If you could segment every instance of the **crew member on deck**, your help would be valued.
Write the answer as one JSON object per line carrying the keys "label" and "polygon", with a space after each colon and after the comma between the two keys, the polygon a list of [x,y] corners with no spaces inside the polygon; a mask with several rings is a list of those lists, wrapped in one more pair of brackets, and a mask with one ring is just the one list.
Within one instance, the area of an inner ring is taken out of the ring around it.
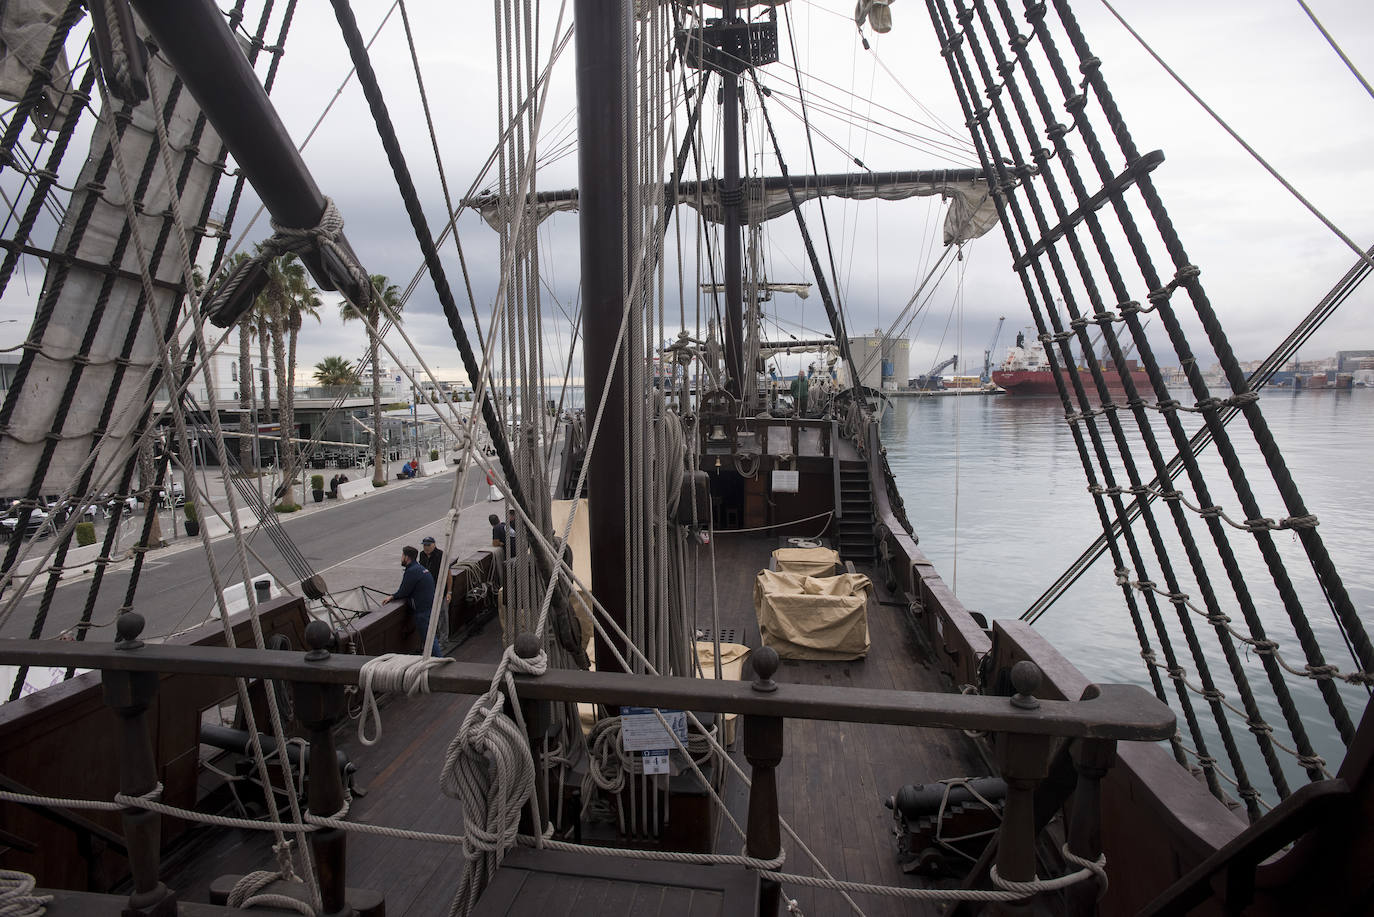
{"label": "crew member on deck", "polygon": [[799,370],[797,376],[791,384],[790,389],[794,403],[796,415],[800,417],[806,415],[809,385],[808,379],[803,371]]}
{"label": "crew member on deck", "polygon": [[[391,600],[407,600],[414,615],[415,628],[420,631],[422,644],[428,630],[435,589],[434,579],[424,565],[418,561],[419,551],[413,546],[408,545],[403,548],[401,563],[404,571],[401,583]],[[442,656],[436,633],[432,646],[433,656]]]}
{"label": "crew member on deck", "polygon": [[444,562],[444,552],[437,548],[435,540],[432,536],[425,536],[422,542],[420,560],[433,579],[437,590],[441,589],[444,594],[444,601],[440,608],[447,607],[448,601],[448,580],[446,568]]}

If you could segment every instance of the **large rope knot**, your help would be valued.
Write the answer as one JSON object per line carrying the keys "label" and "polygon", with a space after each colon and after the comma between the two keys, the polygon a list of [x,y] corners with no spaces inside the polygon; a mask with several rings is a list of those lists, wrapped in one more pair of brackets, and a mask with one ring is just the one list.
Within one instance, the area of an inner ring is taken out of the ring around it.
{"label": "large rope knot", "polygon": [[344,221],[332,199],[325,196],[325,208],[315,227],[301,228],[284,226],[275,220],[270,221],[275,234],[263,244],[263,250],[272,252],[274,257],[288,252],[299,253],[320,246],[338,243],[344,225]]}
{"label": "large rope knot", "polygon": [[1098,886],[1097,900],[1101,900],[1107,892],[1109,883],[1105,867],[1105,854],[1101,854],[1094,860],[1088,860],[1073,853],[1069,848],[1068,844],[1064,843],[1061,847],[1061,853],[1067,862],[1088,871]]}
{"label": "large rope knot", "polygon": [[371,282],[343,235],[344,221],[332,199],[326,197],[324,210],[315,226],[302,228],[288,227],[272,221],[274,234],[262,243],[255,254],[236,267],[216,288],[208,300],[208,313],[212,323],[221,328],[231,327],[249,309],[268,282],[268,265],[274,259],[287,254],[314,254],[312,272],[317,273],[322,268],[325,276],[315,278],[342,290],[359,309],[372,299]]}
{"label": "large rope knot", "polygon": [[524,658],[515,653],[513,647],[507,650],[498,669],[498,673],[509,673],[533,676],[541,676],[548,671],[548,657],[542,646],[535,655],[528,658]]}
{"label": "large rope knot", "polygon": [[461,802],[465,826],[463,844],[466,867],[450,913],[468,913],[497,870],[505,852],[517,842],[520,812],[535,793],[535,767],[523,725],[504,712],[508,700],[515,717],[522,720],[512,674],[541,675],[547,670],[547,658],[542,650],[524,658],[508,646],[492,679],[490,689],[472,705],[448,748],[440,778],[440,792]]}

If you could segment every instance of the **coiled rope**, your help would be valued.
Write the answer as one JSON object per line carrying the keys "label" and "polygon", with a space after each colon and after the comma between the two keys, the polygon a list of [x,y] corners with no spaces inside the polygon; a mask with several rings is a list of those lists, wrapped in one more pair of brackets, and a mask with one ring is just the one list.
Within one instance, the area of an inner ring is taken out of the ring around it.
{"label": "coiled rope", "polygon": [[45,913],[46,905],[52,901],[52,895],[33,895],[37,883],[32,875],[14,870],[0,869],[0,917],[40,917]]}
{"label": "coiled rope", "polygon": [[[440,791],[462,803],[465,831],[462,843],[466,864],[460,884],[449,911],[450,915],[469,914],[483,891],[493,878],[506,852],[516,841],[520,810],[534,798],[536,770],[520,711],[513,678],[514,673],[537,676],[547,671],[548,659],[542,648],[532,659],[520,658],[513,647],[506,648],[487,692],[473,704],[447,750],[440,778]],[[508,698],[516,720],[506,715],[503,707]]]}

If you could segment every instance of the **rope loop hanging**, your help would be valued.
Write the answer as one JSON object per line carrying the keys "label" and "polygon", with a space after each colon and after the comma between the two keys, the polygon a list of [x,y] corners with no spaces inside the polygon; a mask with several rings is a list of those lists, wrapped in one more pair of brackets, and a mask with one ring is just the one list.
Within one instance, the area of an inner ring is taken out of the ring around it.
{"label": "rope loop hanging", "polygon": [[[388,653],[370,660],[360,669],[359,684],[362,695],[362,710],[358,723],[358,739],[364,746],[373,746],[381,739],[382,723],[375,692],[380,691],[384,693],[403,691],[407,697],[430,693],[429,672],[452,661],[452,657],[435,657]],[[376,727],[368,736],[369,721]]]}

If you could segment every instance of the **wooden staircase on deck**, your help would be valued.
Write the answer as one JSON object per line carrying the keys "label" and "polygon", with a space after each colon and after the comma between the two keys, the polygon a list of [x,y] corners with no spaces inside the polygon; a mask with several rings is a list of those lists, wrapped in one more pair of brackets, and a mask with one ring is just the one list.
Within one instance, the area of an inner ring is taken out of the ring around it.
{"label": "wooden staircase on deck", "polygon": [[841,511],[836,527],[838,550],[842,559],[865,563],[873,563],[876,553],[874,534],[875,515],[868,467],[864,462],[840,460],[839,465],[839,498]]}

